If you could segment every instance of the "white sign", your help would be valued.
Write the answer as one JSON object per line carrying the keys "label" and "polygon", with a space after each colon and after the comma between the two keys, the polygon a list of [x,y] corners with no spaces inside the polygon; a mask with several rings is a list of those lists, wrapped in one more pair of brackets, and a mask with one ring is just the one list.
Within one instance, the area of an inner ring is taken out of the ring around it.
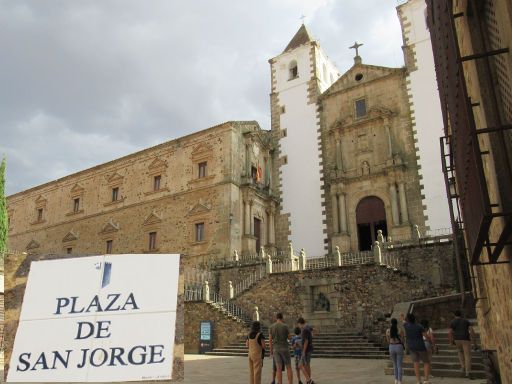
{"label": "white sign", "polygon": [[179,276],[179,255],[142,254],[138,255],[109,255],[33,262],[31,265],[8,374],[7,382],[101,382],[155,380],[171,379]]}

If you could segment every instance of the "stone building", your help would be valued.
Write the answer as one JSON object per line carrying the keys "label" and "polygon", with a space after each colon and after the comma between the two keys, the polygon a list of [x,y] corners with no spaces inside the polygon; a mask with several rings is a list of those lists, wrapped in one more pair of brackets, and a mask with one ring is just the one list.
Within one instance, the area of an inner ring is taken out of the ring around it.
{"label": "stone building", "polygon": [[422,232],[425,228],[425,221],[409,104],[406,85],[406,69],[387,68],[362,64],[361,59],[357,53],[355,65],[342,76],[303,24],[280,55],[270,60],[272,79],[271,105],[273,137],[276,143],[276,154],[278,166],[274,169],[281,209],[276,219],[276,243],[283,247],[290,239],[296,248],[305,248],[309,255],[318,256],[339,246],[342,251],[368,250],[377,238],[378,230],[382,230],[384,236],[399,238],[410,237],[414,225],[418,225]]}
{"label": "stone building", "polygon": [[9,245],[10,249],[35,253],[139,253],[143,252],[184,254],[189,263],[198,264],[212,259],[227,258],[236,251],[241,254],[254,254],[263,246],[272,247],[274,243],[273,219],[276,209],[276,201],[273,196],[271,143],[267,131],[262,131],[256,122],[228,122],[124,157],[15,194],[8,197],[9,231]]}
{"label": "stone building", "polygon": [[326,206],[328,234],[331,245],[339,247],[341,251],[368,250],[377,239],[379,229],[385,237],[401,239],[411,236],[412,226],[416,225],[424,230],[425,222],[408,98],[405,81],[407,72],[405,68],[389,68],[363,64],[360,56],[356,55],[354,65],[320,96],[321,121],[324,171],[326,190],[329,202]]}
{"label": "stone building", "polygon": [[466,281],[474,296],[483,347],[501,376],[501,382],[506,383],[512,382],[512,302],[509,297],[512,286],[512,163],[511,159],[512,147],[512,5],[509,0],[477,1],[464,0],[458,1],[441,0],[428,3],[428,17],[445,127],[445,136],[443,140],[443,162],[446,186],[450,199],[452,225],[455,231],[462,231],[463,238],[460,247],[466,251],[472,277]]}

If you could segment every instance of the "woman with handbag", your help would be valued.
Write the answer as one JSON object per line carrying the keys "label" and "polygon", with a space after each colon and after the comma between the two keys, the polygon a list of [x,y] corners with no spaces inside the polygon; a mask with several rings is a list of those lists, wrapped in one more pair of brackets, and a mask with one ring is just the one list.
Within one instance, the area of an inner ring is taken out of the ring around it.
{"label": "woman with handbag", "polygon": [[261,325],[259,321],[254,321],[251,326],[251,329],[246,340],[246,345],[248,348],[248,355],[250,374],[250,384],[261,384],[261,377],[264,353],[266,347],[265,344],[265,338],[261,332]]}
{"label": "woman with handbag", "polygon": [[398,322],[395,318],[391,318],[391,326],[387,329],[386,334],[389,346],[389,350],[390,358],[393,364],[394,372],[395,384],[402,384],[402,365],[404,353],[404,346],[403,342],[404,338],[404,332],[403,327],[398,328]]}

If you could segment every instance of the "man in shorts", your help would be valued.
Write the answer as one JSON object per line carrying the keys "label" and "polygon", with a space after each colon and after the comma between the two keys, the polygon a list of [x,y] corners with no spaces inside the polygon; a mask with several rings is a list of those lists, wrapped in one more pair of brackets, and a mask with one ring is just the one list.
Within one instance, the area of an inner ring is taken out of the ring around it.
{"label": "man in shorts", "polygon": [[430,362],[429,357],[424,340],[424,336],[428,339],[428,334],[421,326],[415,323],[415,316],[411,313],[407,315],[404,326],[407,344],[411,359],[413,361],[416,378],[418,384],[421,384],[420,369],[420,359],[424,365],[424,370],[425,380],[422,384],[430,384],[429,380]]}
{"label": "man in shorts", "polygon": [[276,316],[276,322],[269,327],[269,337],[270,353],[275,362],[277,370],[276,375],[278,384],[282,384],[282,367],[285,366],[289,384],[293,384],[293,374],[291,366],[290,345],[289,347],[288,341],[291,336],[288,327],[284,322],[282,313],[278,313]]}
{"label": "man in shorts", "polygon": [[302,330],[301,336],[302,340],[302,350],[301,359],[299,364],[305,376],[307,384],[314,384],[314,381],[312,379],[310,360],[311,360],[311,355],[313,351],[312,329],[305,321],[302,317],[297,320],[298,327]]}

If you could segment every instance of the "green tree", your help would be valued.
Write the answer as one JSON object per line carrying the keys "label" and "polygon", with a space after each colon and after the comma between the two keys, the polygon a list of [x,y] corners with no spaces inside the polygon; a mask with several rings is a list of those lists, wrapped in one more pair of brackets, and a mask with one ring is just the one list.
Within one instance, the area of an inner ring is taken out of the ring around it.
{"label": "green tree", "polygon": [[6,250],[7,246],[7,242],[8,222],[6,201],[5,194],[5,178],[6,160],[4,156],[0,165],[0,254],[3,260],[3,255]]}

